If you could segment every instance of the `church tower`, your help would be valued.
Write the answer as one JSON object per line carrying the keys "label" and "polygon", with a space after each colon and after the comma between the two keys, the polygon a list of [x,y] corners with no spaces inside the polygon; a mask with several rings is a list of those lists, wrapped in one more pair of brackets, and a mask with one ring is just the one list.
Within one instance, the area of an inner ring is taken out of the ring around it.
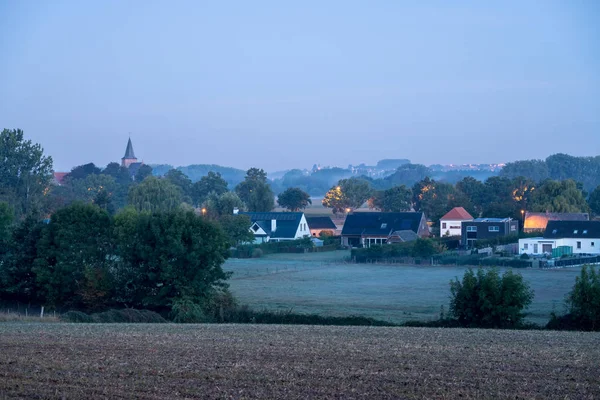
{"label": "church tower", "polygon": [[132,144],[130,137],[127,144],[125,155],[122,159],[121,167],[122,166],[128,168],[131,164],[136,163],[137,163],[137,159],[135,156]]}

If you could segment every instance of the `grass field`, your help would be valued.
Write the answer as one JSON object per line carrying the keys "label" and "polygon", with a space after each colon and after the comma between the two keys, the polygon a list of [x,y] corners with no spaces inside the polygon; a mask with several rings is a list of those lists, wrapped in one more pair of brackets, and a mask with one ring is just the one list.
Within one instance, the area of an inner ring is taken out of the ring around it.
{"label": "grass field", "polygon": [[305,399],[309,398],[338,399],[428,398],[447,399],[523,398],[592,399],[600,397],[600,376],[598,372],[600,334],[535,331],[507,331],[417,328],[327,327],[262,325],[206,325],[144,324],[138,325],[1,323],[0,330],[0,398],[61,398],[65,399],[128,398],[161,399],[173,398],[268,399]]}
{"label": "grass field", "polygon": [[[442,304],[447,311],[449,300],[449,281],[456,277],[462,278],[466,267],[428,267],[342,263],[342,259],[349,256],[349,252],[340,251],[327,253],[303,254],[277,254],[258,259],[231,259],[226,262],[224,269],[235,272],[230,281],[231,291],[241,302],[258,309],[281,310],[337,316],[352,315],[366,316],[392,322],[401,322],[412,319],[425,320],[438,318]],[[564,310],[564,297],[571,289],[579,272],[579,268],[547,270],[528,269],[518,270],[535,290],[535,298],[529,310],[528,320],[540,324],[545,324],[553,310],[561,314]]]}

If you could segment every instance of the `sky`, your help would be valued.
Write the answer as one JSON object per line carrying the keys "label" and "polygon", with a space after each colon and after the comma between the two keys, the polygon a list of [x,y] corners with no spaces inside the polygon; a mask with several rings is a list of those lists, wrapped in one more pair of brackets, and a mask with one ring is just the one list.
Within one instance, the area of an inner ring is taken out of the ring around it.
{"label": "sky", "polygon": [[0,128],[23,129],[27,138],[41,144],[54,161],[55,171],[66,171],[87,161],[103,166],[122,157],[130,134],[137,157],[149,164],[216,164],[245,169],[254,166],[270,171],[326,165],[371,164],[386,158],[407,158],[418,164],[496,163],[544,157],[560,152],[579,156],[600,155],[600,2],[596,1],[364,1],[191,1],[111,0],[83,1],[1,0],[0,11]]}

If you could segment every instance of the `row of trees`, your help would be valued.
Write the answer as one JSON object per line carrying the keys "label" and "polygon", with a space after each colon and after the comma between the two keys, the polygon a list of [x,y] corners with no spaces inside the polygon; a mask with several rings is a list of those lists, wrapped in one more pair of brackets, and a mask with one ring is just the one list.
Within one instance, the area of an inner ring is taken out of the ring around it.
{"label": "row of trees", "polygon": [[368,181],[358,178],[343,179],[329,190],[323,200],[323,205],[333,209],[334,213],[349,211],[360,207],[366,202],[369,207],[387,212],[397,212],[413,210],[422,211],[435,222],[453,207],[462,206],[474,216],[484,215],[488,217],[511,217],[517,219],[521,217],[521,210],[544,212],[593,212],[600,215],[600,187],[596,188],[586,201],[587,194],[578,183],[569,179],[561,181],[548,180],[537,182],[523,178],[490,177],[484,183],[471,177],[467,177],[453,185],[425,177],[410,188],[404,185],[396,186],[386,190],[373,190]]}
{"label": "row of trees", "polygon": [[229,275],[220,268],[228,255],[230,240],[219,225],[193,212],[180,209],[163,212],[139,212],[132,208],[126,208],[113,216],[96,205],[76,203],[56,211],[47,224],[32,216],[27,217],[17,224],[10,224],[6,203],[0,205],[2,252],[0,256],[0,300],[44,305],[55,308],[94,311],[115,307],[129,307],[168,311],[178,302],[185,301],[201,304],[210,299],[213,294],[226,287],[225,282]]}

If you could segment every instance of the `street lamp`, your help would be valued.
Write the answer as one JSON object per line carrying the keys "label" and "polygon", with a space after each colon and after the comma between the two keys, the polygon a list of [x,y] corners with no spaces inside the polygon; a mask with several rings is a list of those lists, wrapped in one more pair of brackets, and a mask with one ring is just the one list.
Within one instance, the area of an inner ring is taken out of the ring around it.
{"label": "street lamp", "polygon": [[525,212],[522,208],[521,212],[522,218],[522,228],[524,232],[524,214]]}
{"label": "street lamp", "polygon": [[202,210],[201,211],[203,216],[206,215],[207,210],[205,209],[207,208],[202,208]]}

